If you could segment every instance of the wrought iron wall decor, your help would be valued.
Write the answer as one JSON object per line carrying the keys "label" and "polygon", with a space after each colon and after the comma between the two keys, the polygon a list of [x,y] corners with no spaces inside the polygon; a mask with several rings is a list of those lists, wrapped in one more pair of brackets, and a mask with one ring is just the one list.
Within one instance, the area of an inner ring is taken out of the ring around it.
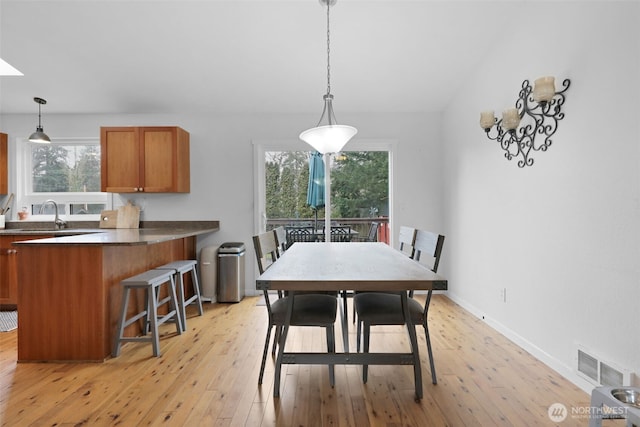
{"label": "wrought iron wall decor", "polygon": [[562,83],[563,89],[556,93],[554,77],[543,77],[535,80],[533,89],[528,80],[524,80],[514,108],[506,109],[499,121],[495,116],[494,111],[481,112],[480,125],[490,140],[498,141],[508,160],[518,159],[517,165],[521,168],[533,165],[532,151],[545,151],[552,143],[551,138],[557,130],[558,122],[565,117],[562,108],[565,101],[565,93],[570,85],[570,79],[565,79]]}

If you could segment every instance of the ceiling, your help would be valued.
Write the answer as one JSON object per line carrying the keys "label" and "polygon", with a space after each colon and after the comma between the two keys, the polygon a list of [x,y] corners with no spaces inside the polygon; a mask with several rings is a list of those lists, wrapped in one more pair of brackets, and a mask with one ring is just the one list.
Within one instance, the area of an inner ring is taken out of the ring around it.
{"label": "ceiling", "polygon": [[[317,0],[233,0],[83,0],[0,0],[0,56],[25,74],[21,77],[0,77],[0,113],[36,113],[35,95],[48,100],[42,114],[99,113],[168,113],[320,113],[326,86],[326,11]],[[492,48],[494,41],[504,33],[505,25],[523,4],[517,1],[341,0],[331,9],[331,85],[338,121],[342,112],[424,112],[441,110]]]}

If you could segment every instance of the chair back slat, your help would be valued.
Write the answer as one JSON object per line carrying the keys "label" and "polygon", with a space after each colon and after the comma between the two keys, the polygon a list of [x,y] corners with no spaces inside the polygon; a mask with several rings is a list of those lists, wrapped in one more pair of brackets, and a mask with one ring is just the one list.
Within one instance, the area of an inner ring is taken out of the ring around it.
{"label": "chair back slat", "polygon": [[413,259],[414,256],[414,246],[416,235],[416,229],[411,227],[401,226],[399,234],[399,250],[403,252]]}
{"label": "chair back slat", "polygon": [[435,273],[437,271],[445,237],[436,233],[422,230],[417,230],[416,232],[414,246],[415,251],[414,258],[416,261],[420,261],[422,257],[426,256],[432,258],[431,270]]}
{"label": "chair back slat", "polygon": [[273,229],[273,230],[276,236],[276,240],[277,242],[279,255],[283,255],[282,254],[287,248],[286,230],[283,226],[279,226]]}

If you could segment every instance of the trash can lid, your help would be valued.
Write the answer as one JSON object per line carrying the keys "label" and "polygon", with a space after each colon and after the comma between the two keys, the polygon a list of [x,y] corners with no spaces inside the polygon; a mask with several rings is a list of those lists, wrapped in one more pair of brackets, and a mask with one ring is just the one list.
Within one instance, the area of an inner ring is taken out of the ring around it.
{"label": "trash can lid", "polygon": [[245,251],[245,246],[243,242],[227,242],[222,244],[219,248],[218,252],[221,253],[240,253]]}

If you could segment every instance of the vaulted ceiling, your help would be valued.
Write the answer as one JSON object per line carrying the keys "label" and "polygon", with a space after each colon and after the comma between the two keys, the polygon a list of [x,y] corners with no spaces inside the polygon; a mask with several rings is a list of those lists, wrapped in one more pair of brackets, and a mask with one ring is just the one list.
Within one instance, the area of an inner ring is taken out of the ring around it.
{"label": "vaulted ceiling", "polygon": [[[47,99],[46,114],[89,113],[275,113],[320,112],[326,87],[326,9],[316,0],[233,0],[83,0],[0,0],[0,56],[25,74],[21,77],[0,77],[0,113],[36,113],[34,95]],[[337,112],[414,112],[439,111],[447,104],[461,82],[470,76],[503,33],[522,4],[516,1],[340,0],[331,9],[331,86]]]}

